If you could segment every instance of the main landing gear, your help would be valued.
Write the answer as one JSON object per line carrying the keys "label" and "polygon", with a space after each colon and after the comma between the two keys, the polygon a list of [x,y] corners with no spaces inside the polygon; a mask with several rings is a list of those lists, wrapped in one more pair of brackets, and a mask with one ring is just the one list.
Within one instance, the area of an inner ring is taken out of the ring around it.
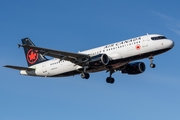
{"label": "main landing gear", "polygon": [[[112,74],[116,71],[114,70],[110,70],[109,73],[110,71],[110,76],[106,78],[106,82],[112,84],[116,81],[115,80],[112,76]],[[85,67],[84,72],[81,73],[81,78],[84,79],[89,79],[90,75],[90,74],[86,72],[86,68]]]}
{"label": "main landing gear", "polygon": [[150,62],[150,66],[151,68],[155,68],[156,66],[153,62],[153,58],[155,57],[151,56],[149,58]]}
{"label": "main landing gear", "polygon": [[81,73],[81,78],[86,79],[87,79],[91,76],[89,75],[91,74],[85,72]]}
{"label": "main landing gear", "polygon": [[106,78],[106,82],[112,84],[116,81],[115,80],[112,76],[112,75],[114,72],[114,70],[110,70],[110,76]]}
{"label": "main landing gear", "polygon": [[89,79],[90,75],[90,74],[86,72],[86,69],[89,67],[87,66],[84,67],[84,72],[81,73],[81,78],[85,79]]}

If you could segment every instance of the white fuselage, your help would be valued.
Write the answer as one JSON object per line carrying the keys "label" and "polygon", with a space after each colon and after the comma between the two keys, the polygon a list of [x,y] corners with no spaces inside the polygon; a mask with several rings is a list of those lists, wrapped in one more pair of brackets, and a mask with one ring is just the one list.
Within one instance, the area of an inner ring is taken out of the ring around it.
{"label": "white fuselage", "polygon": [[[129,63],[130,62],[139,59],[145,58],[150,56],[150,54],[157,55],[161,53],[165,52],[173,47],[174,44],[172,40],[165,38],[155,38],[163,35],[153,34],[149,34],[151,35],[147,35],[134,38],[123,41],[118,42],[103,46],[88,50],[80,52],[80,53],[87,54],[91,56],[94,56],[100,54],[105,54],[109,56],[110,61],[118,61],[111,64],[114,68],[117,68]],[[31,66],[31,68],[35,68],[35,70],[30,72],[29,71],[21,70],[19,74],[26,75],[51,77],[54,76],[71,76],[77,74],[79,70],[82,67],[71,62],[63,60],[58,59],[54,58],[56,59],[49,60],[42,63],[37,64],[33,66]],[[88,72],[96,72],[101,71],[107,69],[104,67],[98,69],[90,70],[87,69]],[[119,62],[118,60],[124,60],[123,62]],[[64,74],[64,73],[69,73],[65,75]],[[77,73],[76,72],[72,71],[77,71]],[[135,58],[137,59],[132,59]]]}

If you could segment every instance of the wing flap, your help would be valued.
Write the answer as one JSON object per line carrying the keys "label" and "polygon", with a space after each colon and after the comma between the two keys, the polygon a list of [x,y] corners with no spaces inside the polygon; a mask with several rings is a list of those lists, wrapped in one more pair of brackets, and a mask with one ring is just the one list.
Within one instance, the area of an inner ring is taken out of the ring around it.
{"label": "wing flap", "polygon": [[25,70],[29,71],[32,70],[36,70],[34,68],[30,68],[18,66],[7,65],[3,66],[5,67],[18,70]]}

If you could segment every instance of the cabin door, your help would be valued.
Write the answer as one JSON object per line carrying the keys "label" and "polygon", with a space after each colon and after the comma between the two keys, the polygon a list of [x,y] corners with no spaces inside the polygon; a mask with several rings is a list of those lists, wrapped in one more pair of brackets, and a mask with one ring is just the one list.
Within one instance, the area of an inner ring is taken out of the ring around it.
{"label": "cabin door", "polygon": [[47,73],[46,66],[46,64],[43,64],[42,67],[42,71],[44,74]]}
{"label": "cabin door", "polygon": [[148,35],[146,36],[144,36],[142,42],[142,47],[147,47],[149,42],[149,38]]}

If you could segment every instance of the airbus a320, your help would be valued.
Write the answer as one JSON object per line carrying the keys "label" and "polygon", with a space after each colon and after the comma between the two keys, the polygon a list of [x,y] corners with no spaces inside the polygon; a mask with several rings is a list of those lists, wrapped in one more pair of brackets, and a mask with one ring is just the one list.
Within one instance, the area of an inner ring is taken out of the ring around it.
{"label": "airbus a320", "polygon": [[[148,34],[145,35],[126,40],[117,42],[99,47],[84,51],[76,53],[50,49],[46,48],[38,47],[28,38],[22,38],[22,44],[17,45],[24,48],[25,56],[27,61],[28,67],[24,67],[11,65],[5,65],[4,67],[12,68],[13,69],[20,70],[20,74],[29,76],[50,77],[65,77],[69,76],[80,75],[82,79],[87,79],[90,77],[90,73],[96,72],[103,71],[109,72],[109,76],[106,78],[106,82],[111,84],[115,82],[115,80],[112,76],[113,72],[119,71],[124,74],[135,75],[145,72],[146,67],[145,63],[137,60],[148,58],[150,61],[150,67],[154,69],[156,65],[153,62],[153,57],[163,53],[173,48],[174,44],[173,40],[167,39],[164,35],[156,34]],[[52,59],[47,59],[46,55],[54,58]]]}

